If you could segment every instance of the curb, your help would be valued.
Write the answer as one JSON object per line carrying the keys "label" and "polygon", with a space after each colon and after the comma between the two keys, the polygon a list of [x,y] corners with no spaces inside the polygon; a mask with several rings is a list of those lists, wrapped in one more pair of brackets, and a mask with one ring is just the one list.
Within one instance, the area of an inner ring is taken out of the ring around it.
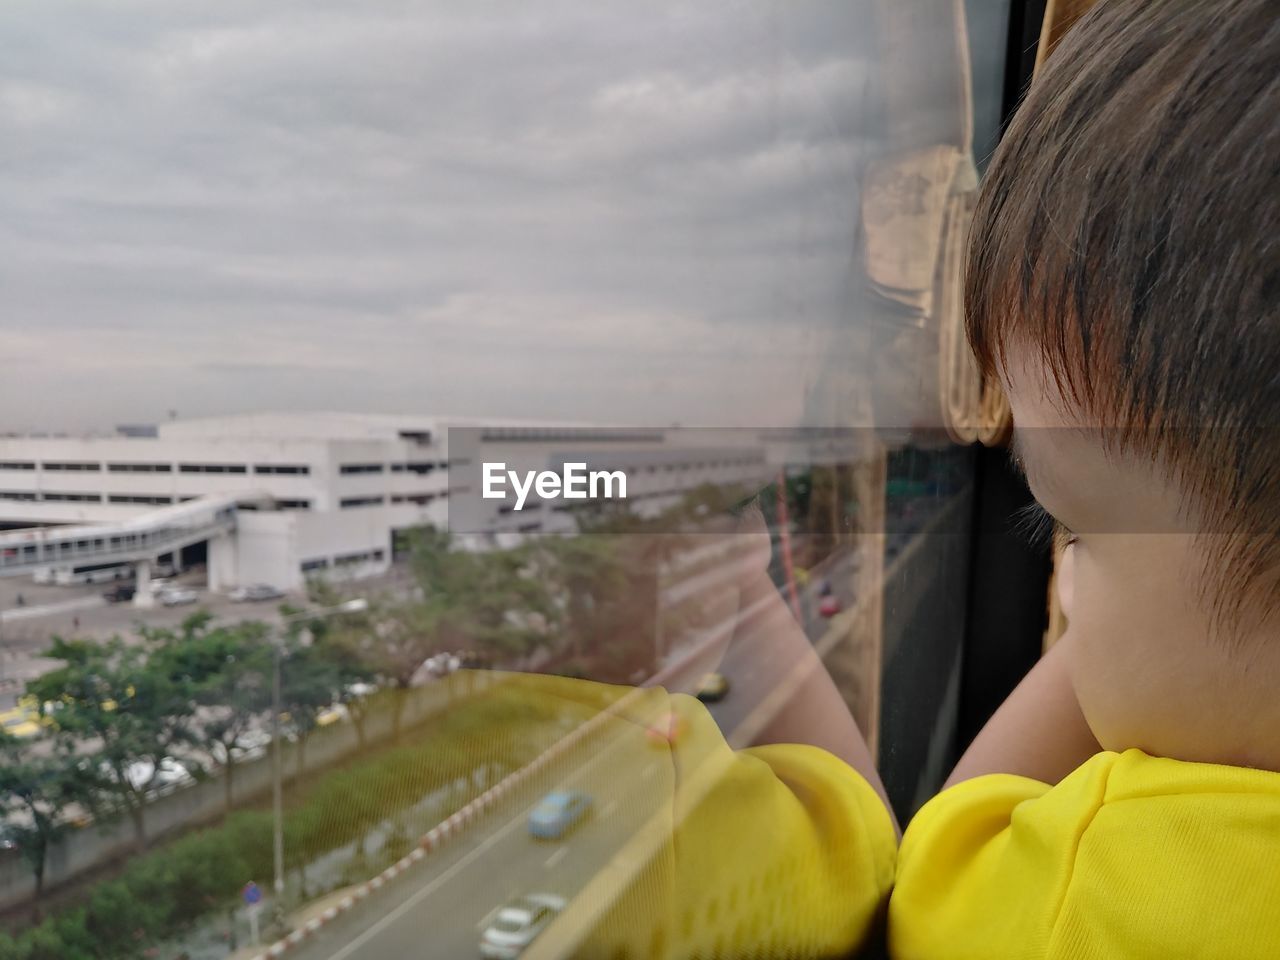
{"label": "curb", "polygon": [[720,642],[720,638],[714,633],[684,657],[660,671],[640,686],[630,691],[554,743],[525,766],[513,772],[424,834],[412,851],[374,877],[358,886],[347,896],[254,956],[251,960],[269,960],[283,955],[302,944],[310,937],[432,853],[509,792],[539,771],[565,751],[590,735],[610,717],[616,714],[627,704],[643,695],[640,691],[661,684]]}
{"label": "curb", "polygon": [[304,942],[318,931],[435,851],[508,793],[545,767],[562,753],[592,733],[619,707],[632,698],[633,694],[627,694],[568,733],[523,767],[515,771],[476,797],[422,836],[412,851],[374,877],[358,886],[347,896],[253,957],[252,960],[266,960],[281,956]]}

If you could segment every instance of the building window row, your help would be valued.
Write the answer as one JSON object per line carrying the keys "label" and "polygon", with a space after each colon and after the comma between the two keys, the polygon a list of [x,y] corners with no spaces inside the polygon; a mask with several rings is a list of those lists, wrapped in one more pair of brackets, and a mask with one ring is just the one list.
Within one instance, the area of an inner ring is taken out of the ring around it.
{"label": "building window row", "polygon": [[328,569],[332,566],[337,567],[344,567],[373,562],[384,562],[386,554],[382,548],[371,550],[338,555],[332,558],[313,558],[302,561],[300,568],[303,574],[309,574]]}
{"label": "building window row", "polygon": [[391,465],[391,472],[396,473],[410,472],[415,474],[424,475],[432,472],[438,467],[435,462],[427,461],[425,462],[417,462],[395,463]]}
{"label": "building window row", "polygon": [[347,566],[370,562],[382,562],[385,556],[384,550],[379,548],[369,551],[351,553],[334,556],[333,560],[334,566]]}
{"label": "building window row", "polygon": [[109,503],[123,504],[168,505],[175,502],[173,497],[160,495],[141,495],[113,494],[108,496]]}
{"label": "building window row", "polygon": [[38,499],[36,494],[31,492],[11,491],[0,491],[0,500],[4,500],[30,502],[35,501]]}
{"label": "building window row", "polygon": [[310,466],[303,464],[255,464],[254,473],[258,475],[310,475]]}
{"label": "building window row", "polygon": [[180,473],[197,474],[247,474],[247,466],[243,464],[179,464]]}
{"label": "building window row", "polygon": [[341,475],[376,474],[381,474],[384,470],[384,465],[380,463],[357,463],[353,464],[341,464],[339,471]]}
{"label": "building window row", "polygon": [[339,505],[341,509],[375,506],[380,506],[384,504],[385,500],[384,496],[368,496],[366,497],[358,497],[344,498],[339,501]]}
{"label": "building window row", "polygon": [[435,494],[426,493],[422,494],[396,494],[391,496],[391,504],[403,504],[407,503],[421,506],[429,504],[436,498]]}
{"label": "building window row", "polygon": [[13,470],[30,471],[34,470],[36,465],[33,461],[0,461],[0,470]]}
{"label": "building window row", "polygon": [[66,462],[50,462],[46,461],[41,464],[43,471],[60,472],[100,472],[101,464],[97,462],[72,461]]}
{"label": "building window row", "polygon": [[107,472],[126,473],[172,473],[172,464],[166,463],[107,463]]}
{"label": "building window row", "polygon": [[308,499],[278,499],[275,501],[277,509],[284,510],[307,510],[311,509],[311,501]]}
{"label": "building window row", "polygon": [[102,496],[99,494],[87,493],[79,493],[47,492],[43,494],[43,500],[47,502],[102,502]]}

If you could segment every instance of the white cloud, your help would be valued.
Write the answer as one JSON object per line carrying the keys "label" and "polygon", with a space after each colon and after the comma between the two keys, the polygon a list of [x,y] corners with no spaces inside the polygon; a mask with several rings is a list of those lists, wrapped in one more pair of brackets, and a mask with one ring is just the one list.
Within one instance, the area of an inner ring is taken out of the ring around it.
{"label": "white cloud", "polygon": [[257,406],[421,410],[698,422],[783,422],[802,414],[805,393],[834,356],[858,363],[856,336],[831,345],[827,332],[857,324],[853,267],[857,169],[875,136],[866,108],[874,49],[863,28],[868,0],[654,2],[371,2],[126,0],[59,4],[17,0],[0,11],[0,427],[77,427],[161,416],[168,408],[202,414]]}

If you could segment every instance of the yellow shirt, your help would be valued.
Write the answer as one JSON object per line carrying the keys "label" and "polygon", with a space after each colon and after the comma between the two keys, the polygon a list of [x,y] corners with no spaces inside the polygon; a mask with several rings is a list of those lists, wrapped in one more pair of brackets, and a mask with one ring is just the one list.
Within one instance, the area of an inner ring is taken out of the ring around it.
{"label": "yellow shirt", "polygon": [[[707,709],[692,697],[652,688],[631,691],[589,746],[609,756],[609,777],[634,778],[630,801],[645,811],[640,829],[617,837],[617,851],[575,895],[559,921],[529,947],[528,960],[563,956],[671,960],[699,957],[811,960],[847,956],[862,943],[883,912],[893,882],[897,842],[892,823],[879,796],[850,766],[820,749],[801,745],[767,746],[735,751],[728,746]],[[558,682],[561,696],[602,689],[603,685],[556,679],[539,681],[542,690]]]}
{"label": "yellow shirt", "polygon": [[956,785],[928,802],[909,825],[900,851],[896,886],[890,902],[890,954],[897,960],[1015,960],[1021,958],[1080,960],[1087,958],[1270,960],[1280,959],[1280,773],[1175,761],[1132,751],[1095,755],[1056,787],[1010,774],[986,776]]}

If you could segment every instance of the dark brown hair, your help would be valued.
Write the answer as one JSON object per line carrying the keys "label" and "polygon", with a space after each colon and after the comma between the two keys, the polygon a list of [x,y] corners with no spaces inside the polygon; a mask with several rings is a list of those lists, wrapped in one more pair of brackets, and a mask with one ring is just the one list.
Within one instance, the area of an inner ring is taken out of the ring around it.
{"label": "dark brown hair", "polygon": [[1275,605],[1280,567],[1280,274],[1280,16],[1275,0],[1102,0],[1065,36],[1028,93],[993,158],[976,209],[965,280],[968,336],[981,365],[990,374],[1002,371],[1011,345],[1038,355],[1063,397],[1090,421],[1117,425],[1109,440],[1168,467],[1206,531],[1223,534],[1214,594],[1217,606],[1239,612],[1248,594]]}

